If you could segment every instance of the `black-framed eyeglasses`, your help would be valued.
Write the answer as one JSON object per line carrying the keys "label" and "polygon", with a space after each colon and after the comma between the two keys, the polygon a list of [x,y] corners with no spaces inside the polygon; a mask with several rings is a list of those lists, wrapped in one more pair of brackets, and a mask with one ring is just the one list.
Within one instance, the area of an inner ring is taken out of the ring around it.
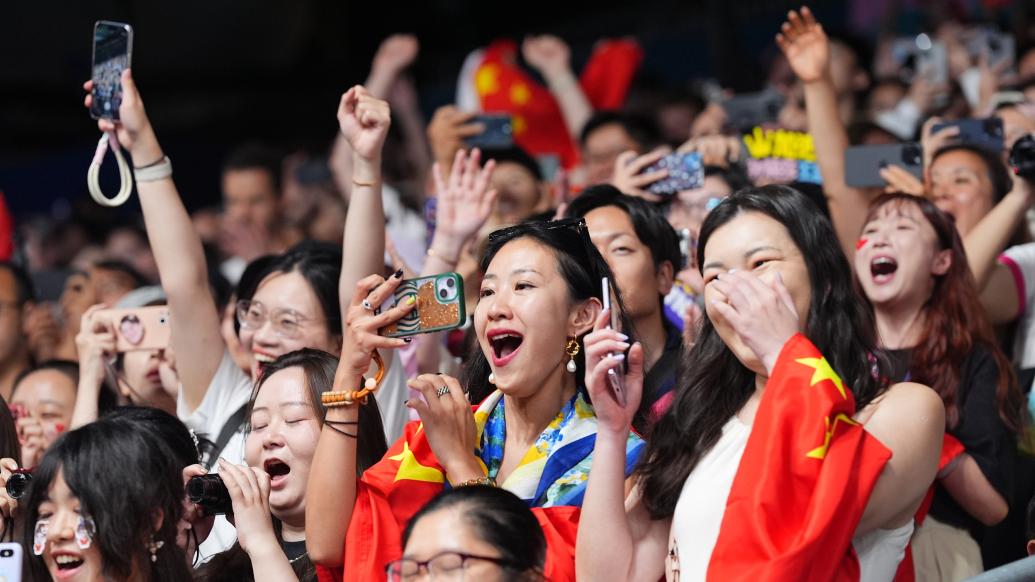
{"label": "black-framed eyeglasses", "polygon": [[542,222],[523,223],[512,226],[499,229],[489,234],[488,237],[489,243],[504,238],[508,238],[516,234],[527,230],[532,226],[540,227],[548,230],[569,229],[582,236],[588,235],[588,228],[584,218],[567,218],[550,221]]}
{"label": "black-framed eyeglasses", "polygon": [[514,567],[513,562],[499,557],[484,556],[452,551],[444,551],[424,561],[420,561],[407,558],[403,558],[389,563],[386,567],[387,582],[411,582],[421,579],[423,572],[428,580],[447,580],[460,579],[469,560],[477,560],[490,562],[502,567]]}

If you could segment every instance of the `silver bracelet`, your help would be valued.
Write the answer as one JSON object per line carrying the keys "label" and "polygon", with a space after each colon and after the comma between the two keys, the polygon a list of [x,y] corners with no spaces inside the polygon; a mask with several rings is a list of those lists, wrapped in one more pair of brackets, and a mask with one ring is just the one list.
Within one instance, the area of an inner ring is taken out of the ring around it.
{"label": "silver bracelet", "polygon": [[165,156],[158,162],[142,168],[134,168],[134,177],[136,182],[149,182],[161,180],[172,176],[172,167],[171,162],[168,156]]}

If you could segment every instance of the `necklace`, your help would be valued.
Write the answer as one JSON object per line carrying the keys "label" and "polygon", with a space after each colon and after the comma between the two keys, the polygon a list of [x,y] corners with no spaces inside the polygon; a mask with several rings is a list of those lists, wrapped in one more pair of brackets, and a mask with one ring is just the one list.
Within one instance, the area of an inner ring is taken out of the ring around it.
{"label": "necklace", "polygon": [[289,564],[293,564],[298,561],[307,556],[307,552],[308,551],[304,552],[300,555],[292,559],[289,559]]}

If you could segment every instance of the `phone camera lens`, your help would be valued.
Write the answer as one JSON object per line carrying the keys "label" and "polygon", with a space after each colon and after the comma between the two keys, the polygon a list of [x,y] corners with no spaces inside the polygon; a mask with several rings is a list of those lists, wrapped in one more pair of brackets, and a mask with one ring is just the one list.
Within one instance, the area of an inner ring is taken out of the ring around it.
{"label": "phone camera lens", "polygon": [[447,279],[446,284],[447,286],[452,288],[455,287],[455,281],[452,279]]}
{"label": "phone camera lens", "polygon": [[7,557],[11,557],[14,555],[14,551],[11,549],[2,549],[4,550],[0,550],[0,557],[7,558]]}
{"label": "phone camera lens", "polygon": [[448,291],[444,289],[440,289],[439,294],[440,298],[445,299],[446,299],[448,295]]}

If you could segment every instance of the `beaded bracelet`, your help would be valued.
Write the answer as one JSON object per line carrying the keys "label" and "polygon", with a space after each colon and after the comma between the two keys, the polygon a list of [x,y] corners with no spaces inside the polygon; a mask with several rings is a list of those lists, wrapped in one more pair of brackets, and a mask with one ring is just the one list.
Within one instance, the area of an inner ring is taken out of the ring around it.
{"label": "beaded bracelet", "polygon": [[377,390],[385,374],[385,369],[383,361],[377,350],[373,350],[372,357],[373,361],[377,364],[378,370],[373,378],[366,378],[363,382],[363,388],[359,390],[344,390],[326,391],[321,394],[321,401],[324,406],[328,408],[350,406],[357,402],[365,404],[367,400],[367,396]]}

